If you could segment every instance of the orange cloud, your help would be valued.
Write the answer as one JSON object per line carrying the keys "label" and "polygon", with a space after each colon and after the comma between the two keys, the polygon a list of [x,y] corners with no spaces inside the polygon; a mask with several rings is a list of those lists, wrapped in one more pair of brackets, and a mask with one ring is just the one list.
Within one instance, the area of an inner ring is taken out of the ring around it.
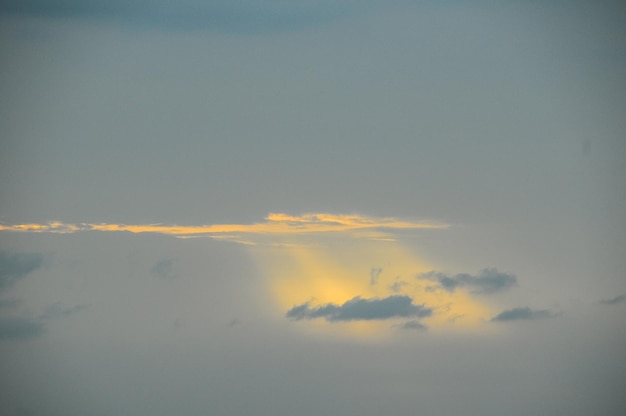
{"label": "orange cloud", "polygon": [[[363,230],[383,230],[387,231],[405,229],[425,229],[448,228],[446,224],[426,222],[419,222],[403,221],[393,218],[380,218],[357,215],[338,215],[322,213],[293,216],[281,213],[269,213],[264,222],[249,224],[220,224],[181,226],[177,225],[149,224],[144,225],[95,223],[67,224],[59,222],[50,222],[46,224],[28,224],[6,225],[0,224],[0,231],[25,232],[68,233],[83,231],[97,231],[143,233],[155,233],[182,237],[201,236],[214,237],[237,234],[256,235],[283,235],[340,232]],[[388,235],[379,231],[378,239]]]}

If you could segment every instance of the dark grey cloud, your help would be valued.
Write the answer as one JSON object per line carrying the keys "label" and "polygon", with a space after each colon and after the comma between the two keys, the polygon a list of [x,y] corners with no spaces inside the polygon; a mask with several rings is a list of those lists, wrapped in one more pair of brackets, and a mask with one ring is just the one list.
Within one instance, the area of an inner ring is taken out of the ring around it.
{"label": "dark grey cloud", "polygon": [[70,307],[65,307],[59,302],[51,305],[45,309],[43,313],[38,318],[43,320],[54,319],[59,319],[66,318],[72,315],[90,307],[90,305],[77,305]]}
{"label": "dark grey cloud", "polygon": [[608,305],[613,305],[622,303],[626,301],[626,294],[623,294],[612,298],[606,299],[599,301],[603,304]]}
{"label": "dark grey cloud", "polygon": [[309,302],[295,306],[286,312],[286,316],[295,320],[308,319],[323,318],[330,322],[341,321],[370,320],[381,320],[398,317],[415,317],[420,318],[432,315],[432,309],[421,305],[415,305],[409,296],[395,295],[380,299],[376,298],[366,299],[356,297],[346,302],[341,305],[331,304],[322,305],[317,307],[312,307]]}
{"label": "dark grey cloud", "polygon": [[495,316],[490,320],[493,322],[500,322],[522,320],[533,320],[551,318],[555,316],[554,314],[547,310],[533,310],[528,307],[521,307],[517,308],[514,308],[510,310],[506,310]]}
{"label": "dark grey cloud", "polygon": [[[308,0],[292,1],[270,0],[259,1],[255,0],[242,0],[238,1],[226,0],[179,0],[174,2],[166,0],[0,0],[0,13],[25,15],[115,20],[135,24],[144,24],[174,29],[188,29],[211,28],[242,32],[251,32],[273,30],[282,30],[331,21],[355,13],[377,2],[358,2],[354,0]],[[385,3],[378,2],[379,6]]]}
{"label": "dark grey cloud", "polygon": [[44,326],[41,322],[27,318],[17,317],[9,317],[5,318],[0,318],[0,340],[7,339],[18,339],[31,338],[42,334],[44,330]]}
{"label": "dark grey cloud", "polygon": [[12,253],[5,251],[0,251],[0,291],[7,288],[11,287],[16,281],[42,266],[43,262],[43,255],[38,253]]}
{"label": "dark grey cloud", "polygon": [[464,273],[453,275],[448,275],[444,273],[433,271],[418,275],[418,279],[428,280],[438,282],[441,287],[450,292],[454,292],[457,288],[462,287],[470,288],[472,293],[478,293],[489,294],[509,289],[517,284],[517,280],[515,276],[511,274],[500,272],[495,268],[486,268],[477,275],[472,275]]}

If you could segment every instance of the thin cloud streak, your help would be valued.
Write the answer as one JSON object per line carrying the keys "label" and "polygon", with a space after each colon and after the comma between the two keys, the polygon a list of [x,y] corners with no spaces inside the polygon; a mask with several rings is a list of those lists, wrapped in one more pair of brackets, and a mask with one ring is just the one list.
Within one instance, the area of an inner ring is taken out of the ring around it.
{"label": "thin cloud streak", "polygon": [[444,229],[450,226],[441,223],[404,221],[389,217],[383,218],[369,217],[361,215],[339,215],[323,213],[306,214],[299,216],[292,216],[281,213],[269,213],[264,222],[249,224],[227,224],[193,225],[187,226],[156,224],[109,224],[105,223],[95,224],[91,223],[69,224],[57,222],[9,225],[0,224],[0,231],[67,234],[83,231],[98,231],[165,234],[181,238],[198,237],[202,236],[227,239],[227,234],[238,233],[252,235],[279,235],[321,233],[384,229],[385,230],[434,229]]}

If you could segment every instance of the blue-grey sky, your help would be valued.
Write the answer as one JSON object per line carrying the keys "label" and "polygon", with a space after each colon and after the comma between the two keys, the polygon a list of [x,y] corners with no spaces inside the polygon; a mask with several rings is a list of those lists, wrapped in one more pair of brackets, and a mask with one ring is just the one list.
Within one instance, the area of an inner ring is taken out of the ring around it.
{"label": "blue-grey sky", "polygon": [[626,204],[626,45],[625,8],[618,2],[527,2],[289,1],[0,0],[0,390],[1,415],[293,415],[414,414],[435,415],[622,414],[626,403],[620,388],[625,384]]}

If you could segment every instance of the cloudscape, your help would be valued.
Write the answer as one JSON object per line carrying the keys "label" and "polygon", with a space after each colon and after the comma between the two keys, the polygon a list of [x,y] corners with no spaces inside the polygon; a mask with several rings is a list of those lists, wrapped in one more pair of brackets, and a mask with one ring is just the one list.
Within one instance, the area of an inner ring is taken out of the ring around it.
{"label": "cloudscape", "polygon": [[228,415],[237,416],[338,415],[520,416],[553,414],[614,416],[625,413],[626,271],[626,140],[626,66],[623,4],[615,1],[524,2],[367,0],[239,1],[154,0],[0,0],[0,415]]}

